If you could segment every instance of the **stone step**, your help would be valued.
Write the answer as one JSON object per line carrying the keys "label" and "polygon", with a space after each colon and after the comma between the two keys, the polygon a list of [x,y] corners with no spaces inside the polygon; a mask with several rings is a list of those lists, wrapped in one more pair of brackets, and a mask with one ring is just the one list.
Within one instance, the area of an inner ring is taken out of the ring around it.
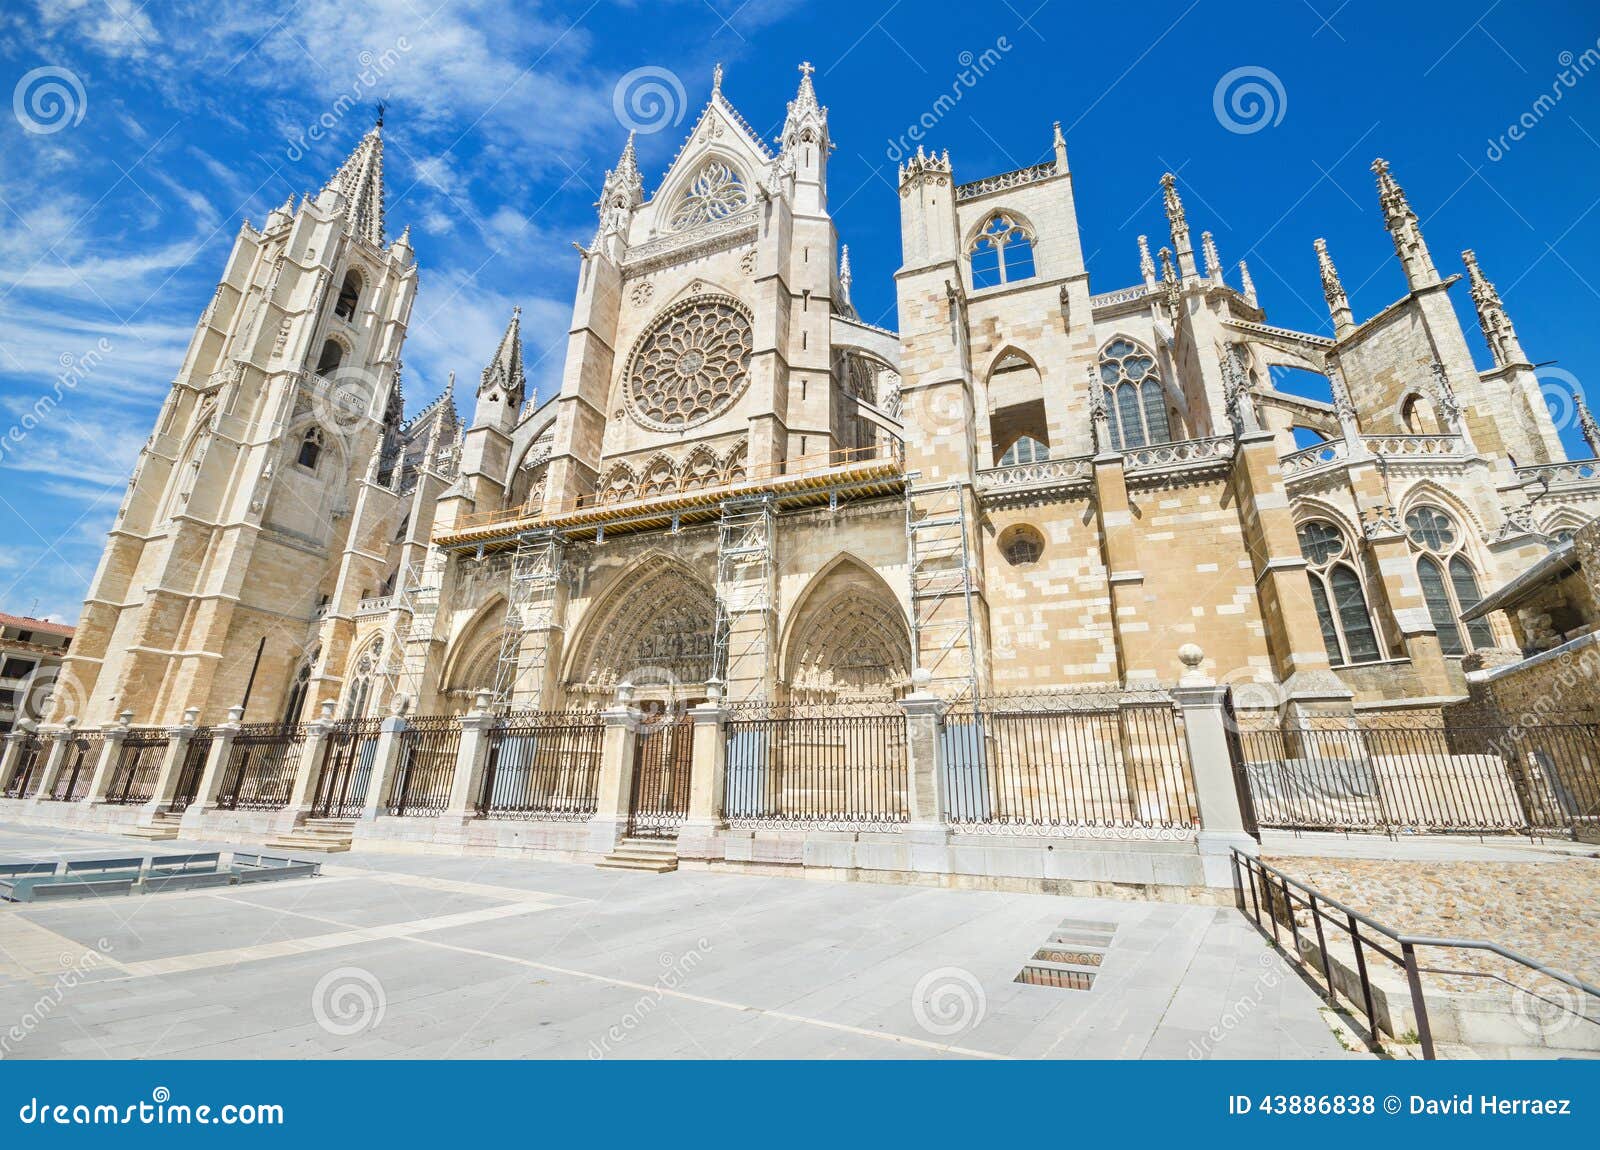
{"label": "stone step", "polygon": [[331,853],[345,852],[351,850],[351,835],[313,830],[301,829],[280,835],[268,840],[266,845],[273,848]]}
{"label": "stone step", "polygon": [[151,841],[167,841],[175,839],[179,836],[179,830],[176,824],[165,825],[159,824],[150,826],[137,826],[123,829],[122,834],[126,837],[131,837]]}
{"label": "stone step", "polygon": [[650,873],[668,873],[678,870],[678,862],[676,858],[667,859],[617,855],[613,853],[596,864],[598,868],[622,870]]}

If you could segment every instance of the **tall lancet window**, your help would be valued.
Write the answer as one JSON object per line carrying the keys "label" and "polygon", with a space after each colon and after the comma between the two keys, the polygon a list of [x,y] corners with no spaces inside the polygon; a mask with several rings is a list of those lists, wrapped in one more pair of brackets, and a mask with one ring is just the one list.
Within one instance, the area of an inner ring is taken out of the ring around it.
{"label": "tall lancet window", "polygon": [[1377,661],[1382,657],[1363,587],[1344,534],[1327,520],[1312,520],[1300,525],[1298,539],[1303,556],[1307,562],[1311,592],[1330,663],[1336,666]]}
{"label": "tall lancet window", "polygon": [[342,362],[343,356],[343,348],[336,340],[330,339],[324,343],[316,369],[316,374],[327,377],[333,375],[338,369]]}
{"label": "tall lancet window", "polygon": [[1121,450],[1172,442],[1172,433],[1163,386],[1152,355],[1128,340],[1118,338],[1105,348],[1100,358],[1100,377],[1106,392],[1107,408],[1114,442]]}
{"label": "tall lancet window", "polygon": [[702,165],[674,205],[668,227],[673,230],[682,230],[725,218],[746,207],[750,201],[749,191],[740,174],[730,165],[722,160],[710,159]]}
{"label": "tall lancet window", "polygon": [[998,212],[991,216],[975,237],[968,249],[973,286],[975,290],[1028,279],[1035,275],[1033,237],[1027,228],[1007,213]]}
{"label": "tall lancet window", "polygon": [[335,315],[348,321],[354,319],[358,307],[362,283],[362,279],[359,272],[353,269],[347,273],[335,304]]}
{"label": "tall lancet window", "polygon": [[1418,552],[1417,571],[1424,600],[1444,655],[1462,655],[1469,649],[1480,649],[1494,646],[1492,630],[1485,619],[1476,619],[1463,625],[1459,617],[1478,603],[1482,596],[1476,572],[1465,552],[1465,539],[1452,518],[1436,507],[1424,505],[1409,511],[1405,517],[1408,540]]}

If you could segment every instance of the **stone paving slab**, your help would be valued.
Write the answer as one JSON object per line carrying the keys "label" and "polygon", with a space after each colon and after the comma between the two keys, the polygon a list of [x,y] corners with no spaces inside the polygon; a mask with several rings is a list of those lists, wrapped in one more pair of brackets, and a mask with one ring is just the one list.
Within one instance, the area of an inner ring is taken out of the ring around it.
{"label": "stone paving slab", "polygon": [[[281,887],[175,893],[119,902],[0,908],[0,1021],[25,1016],[50,989],[60,958],[108,940],[106,961],[59,994],[60,1000],[6,1055],[25,1058],[488,1057],[550,1058],[1349,1057],[1318,1015],[1319,1000],[1305,982],[1287,975],[1266,994],[1259,986],[1266,943],[1237,912],[1217,908],[690,871],[656,877],[539,860],[365,853],[328,862],[325,877]],[[1018,984],[1016,973],[1064,919],[1111,923],[1117,927],[1093,990],[1077,991]],[[107,836],[0,826],[0,858],[101,853],[127,844]],[[1241,1015],[1220,1041],[1201,1041],[1230,1014]],[[1259,1001],[1241,1013],[1242,994]]]}

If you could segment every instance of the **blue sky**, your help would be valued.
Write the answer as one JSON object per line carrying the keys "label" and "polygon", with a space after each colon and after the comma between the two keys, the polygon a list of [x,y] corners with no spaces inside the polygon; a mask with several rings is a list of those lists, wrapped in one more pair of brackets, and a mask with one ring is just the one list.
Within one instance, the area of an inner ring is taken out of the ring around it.
{"label": "blue sky", "polygon": [[[385,98],[390,234],[411,223],[422,283],[405,354],[408,408],[427,402],[452,368],[474,381],[515,303],[523,306],[532,378],[543,395],[555,384],[577,268],[571,243],[591,238],[599,183],[622,146],[618,82],[660,79],[669,104],[639,141],[648,184],[663,172],[708,94],[714,63],[726,64],[725,93],[759,131],[775,134],[805,58],[831,117],[831,207],[855,265],[854,301],[868,319],[894,326],[892,274],[899,263],[895,144],[920,120],[964,181],[1043,160],[1054,119],[1066,129],[1093,291],[1137,282],[1136,234],[1164,242],[1158,177],[1177,171],[1193,228],[1213,230],[1227,267],[1246,256],[1272,323],[1328,332],[1311,240],[1325,235],[1361,319],[1403,293],[1368,165],[1384,155],[1411,197],[1441,271],[1460,271],[1459,249],[1471,246],[1503,295],[1525,345],[1556,391],[1600,380],[1600,12],[1590,3],[1179,0],[1128,6],[1029,0],[973,3],[686,0],[663,3],[504,4],[502,0],[285,0],[269,5],[227,0],[11,0],[0,14],[0,73],[13,105],[0,111],[0,609],[74,620],[132,466],[243,219],[260,220],[290,193],[317,189],[371,122],[370,103]],[[1265,86],[1266,120],[1218,110],[1218,82],[1238,68]],[[1489,363],[1463,285],[1454,292],[1481,367]],[[959,89],[960,101],[936,113],[935,100]],[[35,419],[42,396],[61,399]]]}

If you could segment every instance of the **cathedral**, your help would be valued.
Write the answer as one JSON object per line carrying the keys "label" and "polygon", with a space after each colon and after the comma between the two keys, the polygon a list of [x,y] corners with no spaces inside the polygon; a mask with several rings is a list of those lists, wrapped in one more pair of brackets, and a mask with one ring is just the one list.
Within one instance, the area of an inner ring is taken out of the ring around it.
{"label": "cathedral", "polygon": [[[954,701],[1170,686],[1190,665],[1233,690],[1238,706],[1300,717],[1368,711],[1433,711],[1466,694],[1464,662],[1515,642],[1503,619],[1471,617],[1475,605],[1600,512],[1595,464],[1567,461],[1537,376],[1495,288],[1470,252],[1436,263],[1397,175],[1380,159],[1372,167],[1403,290],[1377,315],[1355,316],[1324,240],[1306,238],[1331,315],[1331,336],[1272,325],[1244,263],[1226,269],[1209,231],[1194,232],[1173,175],[1161,177],[1165,233],[1130,252],[1125,282],[1089,284],[1066,142],[1058,128],[1033,167],[958,180],[959,157],[918,151],[897,172],[902,241],[895,331],[864,320],[851,303],[852,265],[829,212],[830,123],[805,65],[778,139],[763,141],[722,91],[722,75],[663,178],[647,189],[630,136],[604,182],[593,239],[582,248],[559,392],[530,394],[517,312],[471,393],[455,383],[406,420],[401,360],[419,274],[408,230],[392,238],[385,213],[382,118],[320,192],[243,225],[116,513],[49,719],[154,726],[376,717],[597,710],[625,691],[644,704],[827,707],[926,692]],[[1481,371],[1448,297],[1463,279],[1493,362]],[[1280,390],[1285,373],[1322,379],[1326,400]],[[1584,436],[1600,455],[1600,428],[1579,404]]]}

